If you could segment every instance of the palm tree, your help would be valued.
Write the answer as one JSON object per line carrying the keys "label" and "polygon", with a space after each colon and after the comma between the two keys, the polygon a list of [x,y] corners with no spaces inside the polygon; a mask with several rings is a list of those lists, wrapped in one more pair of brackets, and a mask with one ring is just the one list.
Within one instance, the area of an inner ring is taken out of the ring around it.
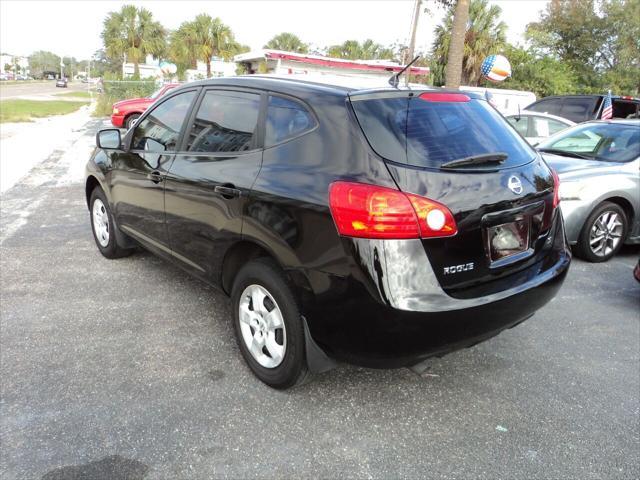
{"label": "palm tree", "polygon": [[134,64],[134,76],[139,77],[139,65],[149,54],[157,57],[163,54],[166,47],[165,38],[166,31],[159,22],[153,20],[153,15],[149,10],[131,5],[124,5],[119,12],[110,12],[105,19],[102,35],[107,55],[114,59],[124,58]]}
{"label": "palm tree", "polygon": [[221,57],[226,60],[230,60],[238,50],[238,44],[234,39],[231,29],[218,18],[213,18],[207,14],[198,14],[193,22],[186,22],[180,27],[185,29],[184,34],[188,40],[187,44],[194,58],[205,62],[207,71],[207,78],[211,78],[211,57],[216,56]]}
{"label": "palm tree", "polygon": [[450,9],[442,24],[437,27],[433,49],[433,58],[435,63],[433,66],[434,84],[444,84],[449,88],[458,88],[460,84],[477,85],[481,78],[481,65],[486,56],[501,51],[506,45],[506,24],[500,20],[501,8],[495,5],[489,6],[487,0],[471,0],[469,7],[469,16],[463,38],[464,39],[461,60],[451,59],[457,56],[457,52],[452,53],[454,48],[453,41],[455,25],[455,17],[457,13],[459,4],[465,0],[460,0],[455,8]]}
{"label": "palm tree", "polygon": [[457,89],[460,85],[464,50],[465,32],[467,26],[469,14],[469,0],[457,0],[455,11],[453,15],[450,42],[447,58],[445,78],[447,87]]}
{"label": "palm tree", "polygon": [[366,39],[361,45],[357,40],[346,40],[343,44],[330,46],[327,51],[327,55],[331,57],[355,60],[386,59],[391,59],[395,57],[395,55],[392,49],[384,47],[370,39]]}
{"label": "palm tree", "polygon": [[302,53],[308,53],[308,45],[302,42],[300,38],[294,34],[286,32],[283,32],[273,37],[264,47],[264,48]]}

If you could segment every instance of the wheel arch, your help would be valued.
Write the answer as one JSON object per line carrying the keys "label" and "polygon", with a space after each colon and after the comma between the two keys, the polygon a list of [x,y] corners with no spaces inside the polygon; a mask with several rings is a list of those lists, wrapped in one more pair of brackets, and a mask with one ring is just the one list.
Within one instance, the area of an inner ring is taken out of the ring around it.
{"label": "wheel arch", "polygon": [[252,260],[259,258],[268,258],[273,260],[295,286],[307,289],[310,288],[305,276],[296,270],[287,269],[279,258],[267,247],[258,242],[251,240],[243,239],[229,248],[225,254],[222,264],[220,276],[220,285],[225,293],[230,294],[235,277],[242,266]]}
{"label": "wheel arch", "polygon": [[628,225],[630,232],[635,216],[635,212],[632,203],[627,199],[621,196],[614,196],[607,198],[603,199],[598,203],[594,209],[597,208],[605,202],[610,202],[615,204],[619,206],[625,213]]}
{"label": "wheel arch", "polygon": [[85,187],[85,194],[87,207],[90,208],[90,198],[93,191],[97,186],[102,188],[100,183],[96,177],[92,175],[89,175],[86,180]]}
{"label": "wheel arch", "polygon": [[126,113],[122,121],[123,125],[126,125],[127,123],[127,119],[128,121],[131,116],[132,115],[136,115],[140,116],[145,112],[136,110],[131,112]]}

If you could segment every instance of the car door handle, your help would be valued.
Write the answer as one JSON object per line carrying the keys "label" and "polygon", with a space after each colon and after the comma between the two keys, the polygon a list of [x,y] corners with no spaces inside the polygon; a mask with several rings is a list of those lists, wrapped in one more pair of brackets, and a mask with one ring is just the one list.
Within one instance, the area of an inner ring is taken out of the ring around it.
{"label": "car door handle", "polygon": [[230,199],[235,197],[239,197],[241,194],[240,190],[235,188],[232,186],[223,186],[219,185],[214,187],[214,192],[220,194],[223,198]]}
{"label": "car door handle", "polygon": [[153,183],[157,184],[163,181],[163,177],[160,172],[156,171],[153,171],[147,175],[147,178],[153,182]]}

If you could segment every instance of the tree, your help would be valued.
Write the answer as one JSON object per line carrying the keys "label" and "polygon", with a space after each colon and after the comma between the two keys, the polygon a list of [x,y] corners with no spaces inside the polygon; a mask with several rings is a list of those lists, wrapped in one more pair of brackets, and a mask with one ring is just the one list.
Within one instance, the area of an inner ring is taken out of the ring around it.
{"label": "tree", "polygon": [[452,25],[447,56],[445,75],[446,87],[455,89],[459,88],[461,81],[464,50],[465,32],[469,15],[469,0],[457,0],[456,6],[452,15]]}
{"label": "tree", "polygon": [[489,6],[487,0],[471,0],[469,8],[469,15],[464,36],[463,51],[459,78],[452,74],[450,68],[455,14],[454,8],[450,9],[442,24],[436,28],[433,50],[434,63],[433,67],[434,83],[439,84],[445,83],[448,88],[458,88],[462,82],[467,85],[477,85],[481,78],[481,65],[486,56],[503,50],[506,45],[506,24],[500,20],[501,8],[495,5]]}
{"label": "tree", "polygon": [[59,56],[51,52],[45,51],[35,51],[29,58],[29,67],[32,76],[39,78],[43,76],[45,72],[60,72],[60,62],[61,60]]}
{"label": "tree", "polygon": [[327,55],[331,57],[354,60],[389,59],[394,59],[397,55],[391,48],[385,47],[377,43],[370,39],[366,39],[361,45],[357,40],[346,40],[343,44],[330,46],[327,50]]}
{"label": "tree", "polygon": [[633,0],[555,0],[549,4],[538,22],[530,23],[527,27],[526,36],[533,50],[539,55],[546,55],[568,63],[578,76],[579,86],[582,90],[602,91],[611,88],[621,93],[638,93],[640,89],[640,25],[640,2]]}
{"label": "tree", "polygon": [[172,37],[170,51],[171,55],[180,62],[193,64],[199,60],[206,64],[207,78],[211,78],[211,57],[216,56],[229,60],[244,47],[234,40],[232,30],[218,18],[213,18],[207,14],[200,14],[192,21],[183,23]]}
{"label": "tree", "polygon": [[65,78],[73,78],[74,72],[78,73],[78,62],[75,57],[62,57],[62,63],[64,64],[63,71]]}
{"label": "tree", "polygon": [[114,59],[107,56],[104,49],[99,49],[93,54],[90,67],[91,69],[90,75],[94,78],[99,78],[104,77],[106,72],[107,73],[118,75],[122,70],[122,58],[116,58]]}
{"label": "tree", "polygon": [[508,45],[503,53],[509,59],[512,69],[512,77],[506,82],[496,83],[495,88],[505,88],[532,91],[539,97],[575,93],[579,91],[576,74],[569,64],[549,56],[538,56],[533,52],[520,47],[516,47]]}
{"label": "tree", "polygon": [[286,32],[276,35],[265,44],[264,48],[287,51],[302,53],[308,53],[308,44],[302,42],[300,38],[294,34]]}
{"label": "tree", "polygon": [[166,31],[159,22],[153,20],[153,15],[149,10],[131,5],[124,5],[119,12],[110,12],[105,19],[102,35],[107,55],[113,59],[118,58],[123,58],[134,64],[134,76],[139,78],[139,64],[144,61],[147,55],[158,57],[164,53],[166,46],[165,39]]}

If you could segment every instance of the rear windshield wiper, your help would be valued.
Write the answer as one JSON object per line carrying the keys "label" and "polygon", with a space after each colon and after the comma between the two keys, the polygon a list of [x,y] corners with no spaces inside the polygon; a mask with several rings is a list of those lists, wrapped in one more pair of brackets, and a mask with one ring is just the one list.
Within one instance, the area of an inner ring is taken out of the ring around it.
{"label": "rear windshield wiper", "polygon": [[592,160],[595,158],[590,156],[570,151],[566,151],[557,149],[547,148],[541,148],[537,151],[544,153],[548,153],[555,154],[561,156],[565,156],[582,159]]}
{"label": "rear windshield wiper", "polygon": [[503,163],[509,156],[503,152],[493,152],[495,153],[490,153],[471,156],[447,162],[441,164],[440,168],[451,169],[460,167],[493,163]]}

